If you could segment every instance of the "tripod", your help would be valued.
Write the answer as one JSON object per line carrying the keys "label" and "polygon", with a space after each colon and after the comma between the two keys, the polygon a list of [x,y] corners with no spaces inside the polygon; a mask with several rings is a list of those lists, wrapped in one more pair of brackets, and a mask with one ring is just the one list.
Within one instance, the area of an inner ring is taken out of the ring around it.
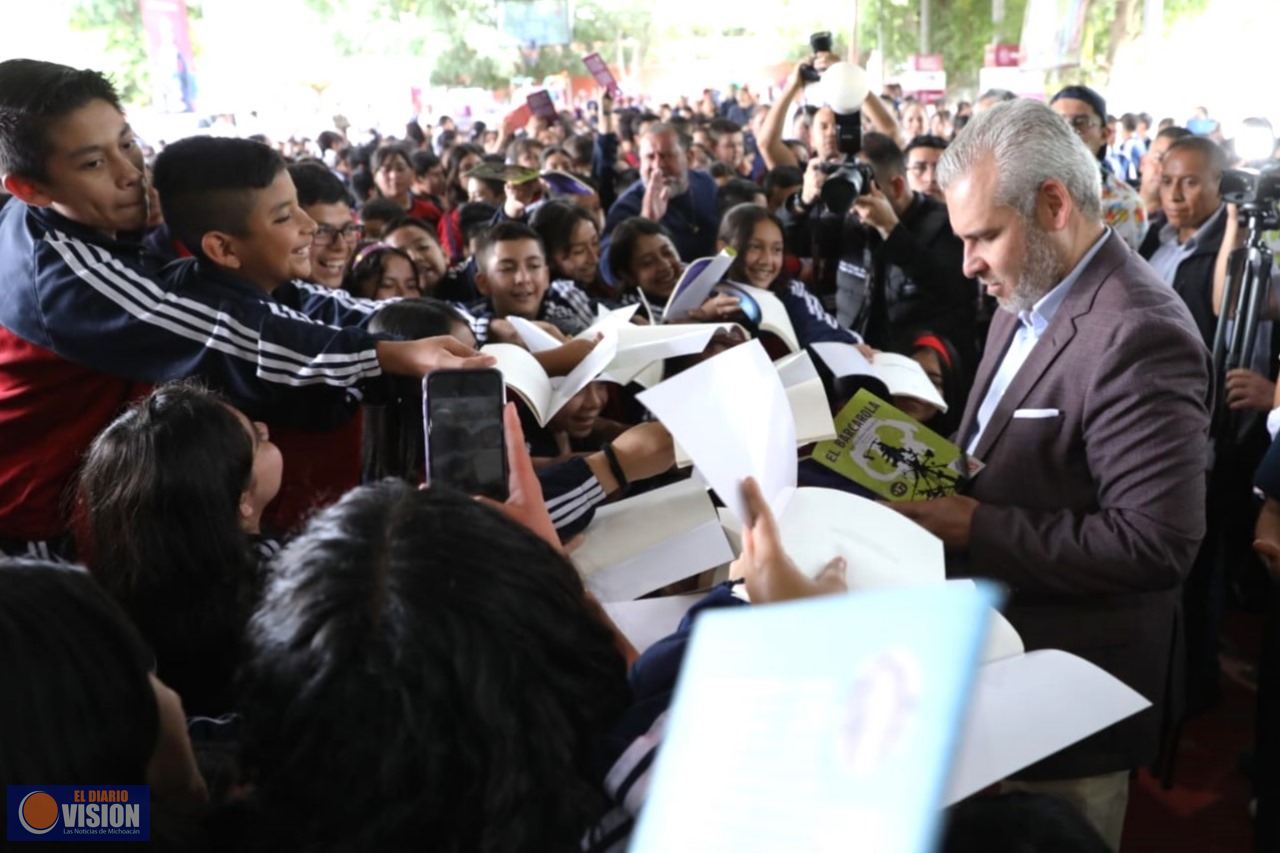
{"label": "tripod", "polygon": [[[1225,396],[1225,378],[1228,371],[1237,368],[1250,368],[1253,363],[1258,327],[1268,306],[1273,254],[1264,241],[1264,232],[1280,227],[1280,218],[1270,204],[1255,201],[1240,205],[1239,215],[1244,222],[1247,238],[1245,245],[1231,253],[1212,349],[1214,372],[1216,382],[1215,419],[1221,428],[1221,420],[1226,417]],[[1220,437],[1225,430],[1217,429]]]}

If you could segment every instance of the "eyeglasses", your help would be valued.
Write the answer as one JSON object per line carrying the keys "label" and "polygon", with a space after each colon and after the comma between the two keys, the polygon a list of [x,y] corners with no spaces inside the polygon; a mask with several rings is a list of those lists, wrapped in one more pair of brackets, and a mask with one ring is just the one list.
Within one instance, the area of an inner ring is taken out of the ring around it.
{"label": "eyeglasses", "polygon": [[314,242],[319,245],[331,245],[339,235],[345,243],[355,243],[363,236],[364,230],[362,225],[351,223],[340,229],[327,225],[318,225],[313,237]]}
{"label": "eyeglasses", "polygon": [[1081,114],[1072,116],[1067,119],[1068,121],[1075,130],[1086,130],[1099,124],[1099,120],[1095,116]]}

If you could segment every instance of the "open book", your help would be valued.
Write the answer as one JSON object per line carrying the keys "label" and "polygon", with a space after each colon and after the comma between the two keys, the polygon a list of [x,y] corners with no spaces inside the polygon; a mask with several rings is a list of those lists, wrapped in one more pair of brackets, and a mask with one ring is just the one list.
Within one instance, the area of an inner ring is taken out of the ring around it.
{"label": "open book", "polygon": [[584,543],[570,556],[588,587],[602,603],[634,599],[674,582],[730,562],[734,556],[704,485],[697,478],[680,482],[599,508],[585,532]]}
{"label": "open book", "polygon": [[[670,326],[638,325],[628,322],[639,306],[633,305],[603,314],[592,326],[575,336],[580,339],[591,339],[608,331],[617,337],[617,345],[614,356],[604,369],[600,379],[626,385],[656,363],[658,367],[658,382],[661,377],[661,362],[669,358],[695,354],[703,351],[717,332],[735,324],[685,324]],[[564,343],[544,329],[522,317],[508,317],[530,352],[536,353],[559,347]]]}
{"label": "open book", "polygon": [[663,323],[669,323],[685,320],[693,310],[702,305],[710,296],[712,291],[725,275],[736,256],[736,251],[727,247],[715,256],[696,259],[687,265],[669,297],[663,312]]}
{"label": "open book", "polygon": [[791,353],[798,352],[801,348],[792,323],[784,305],[776,295],[765,289],[735,282],[727,282],[719,287],[720,292],[738,297],[741,310],[748,320],[760,332],[773,334],[783,342]]}
{"label": "open book", "polygon": [[551,419],[571,398],[599,376],[616,354],[618,339],[614,332],[606,332],[592,351],[565,377],[551,378],[530,352],[519,346],[508,344],[492,344],[484,346],[481,351],[494,357],[505,384],[528,404],[540,426],[545,426]]}
{"label": "open book", "polygon": [[866,389],[861,389],[835,417],[836,438],[818,443],[811,456],[813,460],[891,501],[924,500],[954,494],[965,475],[965,456],[958,447]]}
{"label": "open book", "polygon": [[880,380],[892,396],[904,396],[916,399],[938,408],[944,414],[947,410],[947,404],[919,363],[913,358],[895,353],[879,352],[869,361],[856,347],[841,343],[826,342],[813,344],[812,348],[837,378],[856,375],[866,375]]}

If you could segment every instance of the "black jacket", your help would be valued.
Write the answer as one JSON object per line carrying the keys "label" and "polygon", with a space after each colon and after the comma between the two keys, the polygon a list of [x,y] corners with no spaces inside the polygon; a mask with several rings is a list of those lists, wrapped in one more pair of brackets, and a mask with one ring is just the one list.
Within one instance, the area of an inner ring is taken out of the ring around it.
{"label": "black jacket", "polygon": [[813,257],[819,271],[818,293],[833,295],[838,319],[864,336],[870,345],[883,348],[893,347],[905,332],[927,330],[949,337],[972,372],[978,285],[963,275],[963,243],[952,233],[945,204],[915,192],[913,200],[886,241],[854,216],[834,216],[818,203],[810,211],[784,215],[789,248],[797,254]]}
{"label": "black jacket", "polygon": [[[1225,233],[1226,217],[1224,212],[1199,242],[1191,255],[1183,260],[1176,271],[1173,288],[1188,307],[1206,345],[1211,349],[1217,320],[1213,309],[1212,298],[1214,266]],[[1167,223],[1167,219],[1162,212],[1152,219],[1146,236],[1138,252],[1142,257],[1149,260],[1160,247],[1159,233]]]}

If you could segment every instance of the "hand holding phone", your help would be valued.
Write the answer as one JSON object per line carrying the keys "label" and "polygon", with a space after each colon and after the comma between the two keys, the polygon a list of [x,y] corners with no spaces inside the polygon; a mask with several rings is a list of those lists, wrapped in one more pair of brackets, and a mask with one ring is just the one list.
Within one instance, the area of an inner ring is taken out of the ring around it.
{"label": "hand holding phone", "polygon": [[472,495],[484,496],[501,501],[508,497],[508,467],[504,420],[505,390],[501,372],[493,369],[434,371],[423,379],[423,393],[426,469],[426,482],[430,485],[444,485]]}

